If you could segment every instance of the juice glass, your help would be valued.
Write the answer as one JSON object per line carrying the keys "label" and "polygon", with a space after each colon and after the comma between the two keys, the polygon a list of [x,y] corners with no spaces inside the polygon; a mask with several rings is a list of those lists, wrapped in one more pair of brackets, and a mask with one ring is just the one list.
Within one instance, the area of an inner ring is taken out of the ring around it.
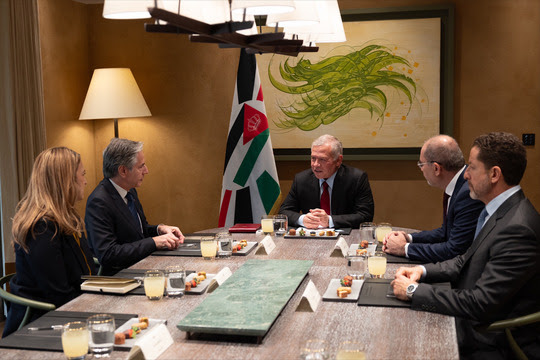
{"label": "juice glass", "polygon": [[165,288],[165,279],[164,272],[160,270],[149,270],[145,272],[144,279],[144,288],[146,296],[150,300],[159,300],[163,297]]}
{"label": "juice glass", "polygon": [[387,223],[381,223],[377,226],[376,231],[376,237],[378,241],[378,242],[382,244],[386,235],[391,232],[392,232],[392,228],[391,224]]}
{"label": "juice glass", "polygon": [[78,321],[65,324],[62,330],[62,334],[61,338],[63,351],[65,355],[68,359],[75,359],[79,360],[84,359],[88,351],[89,339],[87,325],[83,322]]}
{"label": "juice glass", "polygon": [[274,221],[273,216],[269,215],[266,215],[261,218],[261,227],[262,231],[266,234],[272,234],[274,231]]}
{"label": "juice glass", "polygon": [[200,241],[201,253],[204,259],[207,260],[212,260],[216,257],[217,251],[218,243],[215,237],[202,237]]}
{"label": "juice glass", "polygon": [[374,254],[368,257],[368,268],[369,272],[373,278],[383,278],[386,270],[387,259],[386,258],[384,252],[380,251],[376,251]]}

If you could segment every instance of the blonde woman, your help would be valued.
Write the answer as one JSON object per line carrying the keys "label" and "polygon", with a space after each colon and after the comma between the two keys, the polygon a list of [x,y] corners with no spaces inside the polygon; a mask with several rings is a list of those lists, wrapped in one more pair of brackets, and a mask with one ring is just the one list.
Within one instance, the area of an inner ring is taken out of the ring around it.
{"label": "blonde woman", "polygon": [[[65,147],[55,147],[43,151],[35,160],[28,188],[23,198],[18,205],[13,221],[12,232],[16,258],[16,276],[11,279],[10,286],[12,293],[30,299],[52,303],[59,307],[80,294],[81,275],[95,274],[96,270],[93,263],[93,257],[88,245],[85,235],[84,223],[75,208],[75,203],[83,199],[86,184],[85,171],[79,154]],[[17,329],[24,315],[25,307],[15,304],[11,304],[3,336],[7,335]],[[42,313],[35,313],[34,319],[42,315]]]}

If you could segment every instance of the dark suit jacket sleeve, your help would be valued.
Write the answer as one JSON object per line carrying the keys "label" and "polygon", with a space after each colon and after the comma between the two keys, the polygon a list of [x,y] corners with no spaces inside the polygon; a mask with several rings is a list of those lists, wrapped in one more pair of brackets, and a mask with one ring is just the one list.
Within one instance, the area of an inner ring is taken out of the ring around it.
{"label": "dark suit jacket sleeve", "polygon": [[[470,272],[470,266],[480,266],[478,279],[467,288],[459,289],[445,289],[434,287],[428,284],[420,284],[414,294],[412,301],[412,309],[422,310],[455,316],[471,320],[486,322],[499,318],[512,307],[511,303],[518,290],[525,286],[538,286],[530,282],[533,276],[538,276],[539,246],[534,232],[529,228],[515,224],[506,226],[499,231],[484,249],[478,249],[477,257],[466,263],[465,258],[466,254],[441,263],[426,265],[426,282],[457,281],[458,277],[468,276],[464,272]],[[487,263],[471,265],[471,262],[483,262],[477,259],[485,259]]]}
{"label": "dark suit jacket sleeve", "polygon": [[335,228],[358,228],[362,222],[369,222],[373,220],[374,212],[374,202],[367,174],[359,169],[345,167],[348,173],[339,179],[336,178],[332,195],[332,207],[337,209],[337,211],[332,210],[332,218]]}
{"label": "dark suit jacket sleeve", "polygon": [[435,230],[412,234],[413,241],[408,248],[408,255],[410,259],[431,262],[437,262],[447,260],[464,253],[469,247],[473,240],[478,217],[485,205],[481,202],[470,198],[468,184],[465,182],[457,194],[453,203],[453,207],[447,217],[447,223]]}
{"label": "dark suit jacket sleeve", "polygon": [[[128,267],[141,260],[149,255],[157,249],[154,241],[151,237],[142,238],[141,234],[134,231],[132,224],[124,219],[123,214],[119,213],[111,200],[104,191],[97,190],[89,197],[86,208],[85,220],[88,236],[92,249],[102,265],[108,269],[112,268],[117,270]],[[144,218],[143,225],[157,235],[156,227],[149,227]],[[142,221],[145,216],[141,216]]]}

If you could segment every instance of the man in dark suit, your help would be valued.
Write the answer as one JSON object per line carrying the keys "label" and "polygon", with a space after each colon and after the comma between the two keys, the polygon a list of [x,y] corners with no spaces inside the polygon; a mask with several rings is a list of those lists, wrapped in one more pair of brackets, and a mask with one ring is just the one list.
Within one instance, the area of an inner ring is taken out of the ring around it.
{"label": "man in dark suit", "polygon": [[90,245],[94,253],[103,268],[103,275],[111,275],[134,264],[159,249],[175,249],[183,242],[184,237],[178,227],[163,225],[149,225],[146,218],[135,188],[141,185],[144,177],[148,172],[144,156],[142,143],[124,139],[113,138],[103,153],[103,170],[104,178],[94,190],[87,200],[85,219],[86,228]]}
{"label": "man in dark suit", "polygon": [[367,174],[361,170],[342,164],[343,155],[342,144],[338,139],[330,135],[324,135],[313,141],[311,149],[311,168],[300,173],[295,176],[290,192],[280,208],[279,213],[287,215],[289,220],[289,224],[314,229],[320,227],[326,228],[330,227],[341,228],[358,228],[360,223],[372,221],[374,213],[374,204],[371,190],[368,179]]}
{"label": "man in dark suit", "polygon": [[387,253],[399,256],[403,256],[426,263],[443,261],[464,253],[469,247],[473,240],[478,217],[484,206],[483,202],[470,198],[468,182],[463,178],[466,167],[462,152],[457,143],[452,137],[445,135],[438,135],[427,140],[422,147],[418,165],[429,185],[439,188],[444,191],[443,218],[442,226],[433,230],[410,234],[401,231],[388,234],[384,242],[383,250]]}
{"label": "man in dark suit", "polygon": [[[526,167],[526,149],[516,136],[506,133],[491,133],[478,137],[473,143],[465,176],[469,183],[471,197],[480,200],[487,205],[479,217],[475,239],[466,253],[441,263],[399,269],[392,284],[396,298],[411,301],[411,309],[428,311],[455,316],[461,358],[509,358],[508,345],[503,333],[484,333],[478,330],[478,325],[529,314],[540,311],[540,223],[540,216],[524,194],[519,184]],[[517,343],[530,358],[537,358],[540,353],[540,324],[536,323],[517,328],[512,332]],[[426,283],[452,282],[452,289],[432,286]]]}

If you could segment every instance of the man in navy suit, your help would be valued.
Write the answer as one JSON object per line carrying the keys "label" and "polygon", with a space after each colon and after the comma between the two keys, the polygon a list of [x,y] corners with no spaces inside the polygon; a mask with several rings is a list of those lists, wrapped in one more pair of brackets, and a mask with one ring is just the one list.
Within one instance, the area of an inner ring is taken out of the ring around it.
{"label": "man in navy suit", "polygon": [[[540,311],[540,215],[525,196],[519,184],[526,168],[526,149],[518,138],[509,133],[492,133],[478,137],[473,143],[465,176],[469,184],[471,197],[480,200],[486,205],[479,217],[473,244],[464,254],[443,262],[399,269],[392,284],[394,293],[398,299],[411,302],[412,309],[439,313],[456,317],[456,327],[461,359],[511,359],[505,332],[481,332],[482,326],[491,322],[522,316]],[[540,322],[512,329],[514,340],[529,358],[538,359],[540,352]],[[436,287],[428,283],[451,282],[452,288]]]}
{"label": "man in navy suit", "polygon": [[85,222],[89,243],[92,250],[103,268],[103,275],[111,275],[134,264],[159,249],[176,249],[185,238],[178,227],[165,225],[148,225],[146,218],[135,188],[140,186],[148,170],[142,150],[143,146],[142,142],[137,142],[125,139],[113,138],[103,153],[103,170],[104,178],[88,198],[86,206]]}
{"label": "man in navy suit", "polygon": [[332,135],[323,135],[312,143],[311,152],[311,168],[300,173],[295,176],[290,192],[280,208],[279,213],[287,215],[291,226],[301,226],[312,229],[333,227],[338,228],[358,228],[360,223],[372,221],[374,213],[374,204],[371,190],[368,179],[367,174],[361,170],[342,164],[343,154],[342,143]]}
{"label": "man in navy suit", "polygon": [[434,230],[411,234],[407,234],[401,231],[388,234],[384,243],[383,250],[388,253],[399,256],[403,256],[426,263],[443,261],[464,253],[468,249],[472,242],[478,217],[484,206],[482,202],[472,199],[469,195],[469,187],[464,178],[464,173],[466,168],[463,154],[456,141],[452,137],[445,135],[440,135],[428,139],[422,147],[418,164],[429,185],[442,189],[445,193],[443,208],[443,222],[442,226]]}

